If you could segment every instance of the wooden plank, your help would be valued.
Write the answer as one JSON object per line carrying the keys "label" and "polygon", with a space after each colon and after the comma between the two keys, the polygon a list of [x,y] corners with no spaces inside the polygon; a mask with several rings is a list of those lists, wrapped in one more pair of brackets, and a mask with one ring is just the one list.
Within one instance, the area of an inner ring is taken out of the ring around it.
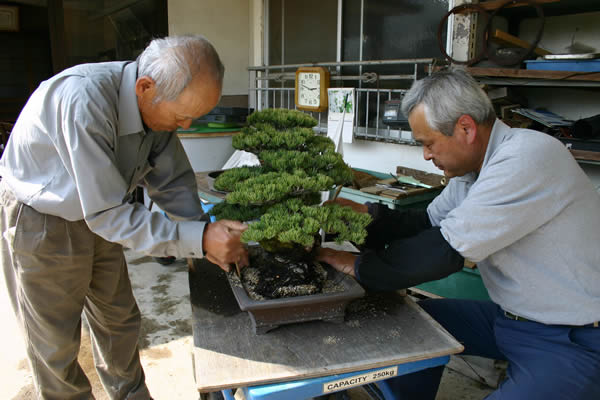
{"label": "wooden plank", "polygon": [[513,78],[540,79],[562,80],[575,81],[579,80],[584,81],[600,81],[600,72],[585,72],[563,71],[530,70],[524,69],[492,68],[472,67],[468,67],[467,70],[471,75],[476,76],[498,77]]}
{"label": "wooden plank", "polygon": [[190,274],[190,292],[194,341],[193,354],[196,385],[201,393],[237,387],[242,387],[344,373],[433,358],[461,352],[464,348],[436,322],[410,299],[396,292],[373,294],[354,302],[348,308],[345,322],[337,323],[316,321],[282,326],[264,335],[254,335],[249,315],[240,311],[222,270],[202,259],[196,260]]}
{"label": "wooden plank", "polygon": [[369,187],[361,188],[360,191],[366,193],[375,195],[379,195],[381,193],[386,189],[384,188],[375,186],[371,186]]}
{"label": "wooden plank", "polygon": [[574,149],[570,150],[571,154],[573,155],[575,159],[585,161],[595,161],[600,162],[600,152],[581,150],[572,150]]}
{"label": "wooden plank", "polygon": [[400,191],[388,190],[383,190],[379,195],[383,197],[394,199],[398,199],[402,197],[406,196],[406,193],[398,192]]}
{"label": "wooden plank", "polygon": [[[529,43],[515,36],[509,34],[497,28],[492,35],[492,40],[499,44],[506,45],[512,47],[518,47],[526,49],[530,47],[532,43]],[[538,47],[534,48],[534,54],[541,56],[552,54],[551,52],[545,49]]]}
{"label": "wooden plank", "polygon": [[408,293],[419,295],[428,298],[432,298],[439,299],[443,298],[443,297],[427,291],[414,287],[412,287],[408,289]]}
{"label": "wooden plank", "polygon": [[[477,4],[486,10],[491,11],[496,9],[506,2],[506,0],[492,0],[488,1],[484,1]],[[515,1],[514,3],[506,6],[506,8],[518,7],[525,6],[531,6],[527,2],[519,1]],[[548,3],[553,3],[561,0],[535,0],[535,3],[541,4]]]}

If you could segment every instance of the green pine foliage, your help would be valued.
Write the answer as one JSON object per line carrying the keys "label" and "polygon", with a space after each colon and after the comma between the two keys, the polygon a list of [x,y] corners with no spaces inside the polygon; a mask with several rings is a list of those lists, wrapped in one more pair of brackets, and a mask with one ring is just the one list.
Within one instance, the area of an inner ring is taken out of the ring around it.
{"label": "green pine foliage", "polygon": [[307,148],[307,142],[315,134],[311,128],[299,127],[291,128],[283,131],[277,130],[274,126],[264,123],[260,123],[252,126],[246,126],[242,129],[241,133],[235,136],[232,141],[232,146],[237,149],[251,152],[257,154],[261,151],[271,149],[276,150],[280,149],[297,150],[303,150]]}
{"label": "green pine foliage", "polygon": [[263,170],[261,167],[240,167],[227,170],[220,174],[214,182],[214,188],[221,191],[230,192],[234,190],[236,185],[237,184],[251,178],[259,176],[262,174]]}
{"label": "green pine foliage", "polygon": [[347,240],[356,243],[363,243],[366,237],[365,227],[371,220],[370,215],[356,213],[348,207],[342,207],[336,204],[327,205],[320,207],[306,206],[296,199],[291,199],[278,204],[269,209],[267,213],[263,214],[260,221],[252,223],[242,236],[242,240],[260,242],[258,243],[277,241],[287,243],[297,243],[307,248],[311,248],[320,227],[327,233],[336,234],[336,241],[341,242]]}
{"label": "green pine foliage", "polygon": [[235,168],[224,172],[214,182],[215,189],[229,192],[224,202],[214,206],[210,213],[221,219],[232,219],[252,222],[242,236],[242,240],[259,242],[266,250],[275,252],[298,247],[308,249],[312,248],[320,230],[336,235],[336,241],[348,240],[361,245],[366,237],[366,227],[371,219],[369,215],[357,213],[349,208],[336,205],[319,206],[321,192],[331,190],[336,186],[351,182],[353,176],[352,171],[335,150],[335,145],[329,138],[315,134],[311,128],[317,124],[316,120],[307,114],[295,110],[279,109],[267,109],[250,115],[242,132],[233,138],[233,148],[255,153],[261,162],[261,166]]}
{"label": "green pine foliage", "polygon": [[259,154],[260,159],[264,161],[264,165],[270,169],[283,172],[289,172],[302,169],[309,175],[316,175],[320,174],[329,176],[336,185],[341,185],[351,182],[353,177],[352,172],[344,162],[342,156],[338,153],[331,151],[327,151],[321,154],[314,154],[311,152],[306,152],[283,150],[277,151],[269,150],[264,151]]}
{"label": "green pine foliage", "polygon": [[218,219],[225,219],[241,221],[251,221],[257,219],[268,210],[269,206],[241,206],[238,204],[231,204],[225,201],[214,205],[214,207],[210,210],[210,214],[217,216]]}
{"label": "green pine foliage", "polygon": [[282,172],[270,172],[245,180],[234,185],[234,191],[230,192],[226,197],[227,202],[233,204],[238,204],[246,206],[251,205],[260,205],[271,204],[293,197],[312,192],[317,192],[331,190],[334,181],[328,176],[321,174],[317,174],[313,176],[308,175],[302,170],[296,170],[292,173]]}
{"label": "green pine foliage", "polygon": [[247,124],[251,126],[261,123],[265,123],[273,126],[275,129],[282,130],[295,127],[302,127],[311,128],[317,125],[317,120],[309,115],[296,110],[280,109],[266,109],[254,113],[247,118]]}

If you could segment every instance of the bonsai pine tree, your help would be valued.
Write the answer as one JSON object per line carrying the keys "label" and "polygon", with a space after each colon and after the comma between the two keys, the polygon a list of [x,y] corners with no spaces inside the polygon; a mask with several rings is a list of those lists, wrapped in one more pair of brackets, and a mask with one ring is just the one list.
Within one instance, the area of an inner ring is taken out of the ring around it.
{"label": "bonsai pine tree", "polygon": [[306,258],[318,239],[320,229],[334,235],[338,242],[347,240],[362,245],[366,236],[365,228],[371,219],[369,215],[354,212],[351,208],[332,204],[320,206],[322,192],[350,182],[353,176],[351,168],[345,164],[340,154],[336,153],[334,144],[329,138],[316,135],[312,128],[318,123],[313,117],[299,111],[283,109],[267,109],[250,114],[242,132],[233,139],[233,148],[254,153],[260,161],[260,166],[233,168],[222,173],[213,183],[216,189],[228,192],[224,202],[217,204],[210,212],[220,219],[232,219],[252,222],[242,236],[244,242],[256,241],[268,252],[283,253],[294,258]]}

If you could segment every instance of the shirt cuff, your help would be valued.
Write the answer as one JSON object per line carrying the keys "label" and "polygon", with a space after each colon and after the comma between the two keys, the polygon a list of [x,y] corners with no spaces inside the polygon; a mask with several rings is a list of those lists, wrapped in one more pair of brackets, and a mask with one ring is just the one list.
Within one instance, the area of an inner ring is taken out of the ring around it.
{"label": "shirt cuff", "polygon": [[204,256],[202,245],[204,232],[207,222],[203,221],[178,221],[178,234],[180,251],[183,257],[194,258],[203,258]]}

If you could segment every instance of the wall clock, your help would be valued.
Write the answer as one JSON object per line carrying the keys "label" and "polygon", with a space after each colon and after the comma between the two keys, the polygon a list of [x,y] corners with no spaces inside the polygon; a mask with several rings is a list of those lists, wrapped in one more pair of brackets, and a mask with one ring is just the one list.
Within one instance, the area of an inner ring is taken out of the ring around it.
{"label": "wall clock", "polygon": [[329,86],[330,78],[329,69],[322,67],[301,67],[296,70],[295,89],[295,103],[297,108],[301,110],[320,112],[326,110],[328,106],[327,91]]}

